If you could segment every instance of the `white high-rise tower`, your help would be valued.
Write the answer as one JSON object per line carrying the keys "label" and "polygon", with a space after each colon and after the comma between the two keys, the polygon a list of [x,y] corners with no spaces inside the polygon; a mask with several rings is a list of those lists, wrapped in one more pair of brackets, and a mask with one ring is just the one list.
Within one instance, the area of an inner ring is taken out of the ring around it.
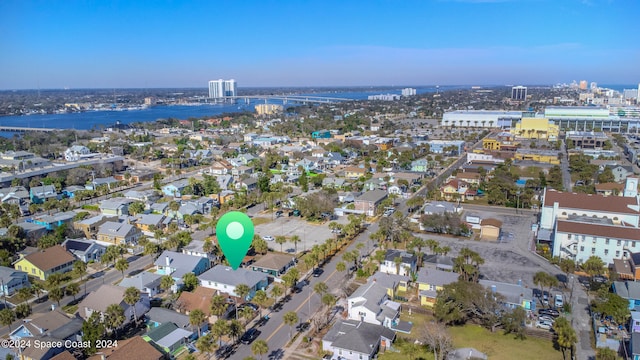
{"label": "white high-rise tower", "polygon": [[221,79],[209,81],[209,98],[216,98],[233,97],[237,96],[237,85],[235,79],[226,80]]}

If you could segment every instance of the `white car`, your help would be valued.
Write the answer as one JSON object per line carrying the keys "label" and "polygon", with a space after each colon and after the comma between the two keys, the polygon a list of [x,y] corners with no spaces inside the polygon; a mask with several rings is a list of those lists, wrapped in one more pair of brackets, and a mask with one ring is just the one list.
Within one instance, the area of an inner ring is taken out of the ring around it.
{"label": "white car", "polygon": [[537,321],[535,326],[538,328],[549,330],[552,328],[553,324],[553,323],[544,320],[540,320],[538,321]]}
{"label": "white car", "polygon": [[263,238],[262,236],[263,240],[268,241],[274,241],[274,237],[272,236],[263,236]]}

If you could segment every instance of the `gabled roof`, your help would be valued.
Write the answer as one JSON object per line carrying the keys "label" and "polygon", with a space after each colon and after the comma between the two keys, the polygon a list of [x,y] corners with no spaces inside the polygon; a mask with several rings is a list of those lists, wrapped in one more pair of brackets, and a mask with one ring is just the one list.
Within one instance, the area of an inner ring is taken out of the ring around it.
{"label": "gabled roof", "polygon": [[12,280],[13,278],[17,278],[22,279],[28,273],[21,271],[17,270],[13,268],[2,266],[0,266],[0,278],[4,283],[5,284],[9,284]]}
{"label": "gabled roof", "polygon": [[322,339],[331,343],[331,345],[336,348],[343,349],[365,354],[371,354],[377,347],[382,337],[392,340],[395,339],[395,334],[392,330],[379,325],[351,320],[338,320]]}
{"label": "gabled roof", "polygon": [[66,264],[75,260],[74,256],[59,245],[55,245],[46,249],[35,252],[24,257],[28,261],[39,269],[45,272],[55,268],[56,267]]}
{"label": "gabled roof", "polygon": [[[47,334],[71,322],[72,319],[67,316],[62,312],[57,309],[56,310],[44,313],[36,313],[29,319],[24,319],[23,326],[34,336]],[[19,331],[20,327],[19,327],[12,332],[15,333]]]}
{"label": "gabled roof", "polygon": [[[164,359],[164,355],[152,345],[147,342],[139,336],[136,336],[132,338],[118,342],[118,346],[111,349],[111,353],[106,355],[106,360],[129,360],[133,359],[138,360],[157,360]],[[96,355],[97,360],[101,358]]]}
{"label": "gabled roof", "polygon": [[388,195],[386,191],[384,190],[372,190],[364,193],[354,200],[356,201],[360,201],[377,202],[381,201],[387,197]]}
{"label": "gabled roof", "polygon": [[457,273],[430,268],[424,267],[418,271],[417,282],[430,285],[437,286],[442,286],[458,281],[459,276]]}
{"label": "gabled roof", "polygon": [[635,227],[615,225],[604,225],[582,222],[580,222],[557,220],[556,231],[558,232],[574,234],[581,234],[609,238],[632,240],[636,240],[640,239],[640,229]]}
{"label": "gabled roof", "polygon": [[417,261],[417,259],[416,255],[407,252],[403,250],[392,249],[388,249],[385,254],[385,261],[395,261],[396,258],[399,257],[401,258],[401,264],[411,264],[416,261]]}
{"label": "gabled roof", "polygon": [[171,322],[166,322],[157,327],[156,327],[149,331],[146,335],[153,341],[157,343],[160,340],[175,330],[179,328],[177,325]]}
{"label": "gabled roof", "polygon": [[613,288],[615,289],[615,293],[621,297],[625,299],[640,299],[640,283],[633,282],[619,281],[615,281],[613,284]]}
{"label": "gabled roof", "polygon": [[137,228],[130,224],[110,221],[106,221],[108,222],[103,223],[99,228],[98,234],[103,234],[111,236],[125,237],[131,232],[136,230]]}
{"label": "gabled roof", "polygon": [[183,291],[180,296],[177,302],[177,306],[181,311],[184,310],[188,312],[199,309],[209,316],[210,310],[211,298],[216,294],[216,290],[202,286],[198,286],[193,292]]}
{"label": "gabled roof", "polygon": [[279,270],[289,264],[295,260],[295,256],[286,254],[271,253],[271,252],[263,256],[250,266],[257,267],[267,269],[275,270]]}
{"label": "gabled roof", "polygon": [[[183,275],[196,269],[196,268],[201,261],[209,261],[205,258],[181,253],[167,250],[165,250],[157,259],[154,263],[154,265],[164,267],[169,267],[175,269],[177,269],[170,275],[175,278],[180,276],[180,279]],[[169,261],[169,264],[166,262]]]}
{"label": "gabled roof", "polygon": [[134,202],[132,199],[124,198],[117,198],[113,199],[106,199],[100,202],[99,207],[102,210],[116,210],[120,208],[121,207],[126,206]]}
{"label": "gabled roof", "polygon": [[251,288],[260,282],[267,280],[266,274],[253,271],[241,268],[234,270],[230,267],[222,265],[217,265],[197,277],[201,280],[214,282],[234,286],[241,284],[246,284]]}
{"label": "gabled roof", "polygon": [[160,307],[154,307],[149,310],[145,316],[151,321],[162,324],[163,323],[170,322],[175,324],[181,328],[186,328],[190,326],[190,321],[189,316],[182,314],[172,310]]}
{"label": "gabled roof", "polygon": [[640,213],[629,206],[638,206],[638,200],[634,197],[607,197],[600,195],[593,195],[589,194],[561,192],[551,189],[546,189],[544,195],[543,206],[551,207],[557,202],[561,208],[580,210],[587,210],[638,215]]}
{"label": "gabled roof", "polygon": [[380,311],[380,305],[381,301],[387,297],[387,289],[374,281],[373,281],[359,287],[348,299],[349,302],[356,306],[363,306],[369,310],[376,314]]}
{"label": "gabled roof", "polygon": [[87,308],[96,311],[105,312],[108,306],[112,304],[117,304],[123,306],[124,302],[124,298],[125,288],[108,284],[103,284],[96,290],[90,293],[86,298],[82,300],[78,306],[80,316],[84,318],[86,315],[84,309]]}
{"label": "gabled roof", "polygon": [[481,220],[481,226],[492,226],[497,228],[501,228],[502,226],[502,222],[499,220],[492,218],[489,218]]}
{"label": "gabled roof", "polygon": [[374,282],[387,289],[392,289],[396,286],[401,282],[408,282],[411,278],[408,276],[400,275],[385,273],[378,271],[372,275],[368,278],[367,283]]}
{"label": "gabled roof", "polygon": [[159,287],[162,276],[154,273],[144,271],[132,277],[125,278],[117,285],[124,288],[134,287],[141,291],[146,288],[154,288]]}

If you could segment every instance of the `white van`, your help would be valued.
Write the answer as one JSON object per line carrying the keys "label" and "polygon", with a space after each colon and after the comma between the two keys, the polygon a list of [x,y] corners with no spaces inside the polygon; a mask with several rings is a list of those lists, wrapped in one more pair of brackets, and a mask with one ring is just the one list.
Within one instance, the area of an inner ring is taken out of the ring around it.
{"label": "white van", "polygon": [[555,302],[554,304],[557,309],[562,308],[564,303],[563,302],[563,298],[562,294],[556,294],[555,297]]}

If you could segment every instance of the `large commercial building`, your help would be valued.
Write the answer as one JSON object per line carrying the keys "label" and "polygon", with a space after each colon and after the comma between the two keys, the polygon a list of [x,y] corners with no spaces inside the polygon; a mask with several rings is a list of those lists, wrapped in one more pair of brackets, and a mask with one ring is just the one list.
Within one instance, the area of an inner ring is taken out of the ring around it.
{"label": "large commercial building", "polygon": [[209,98],[218,99],[228,97],[233,97],[237,96],[237,85],[235,79],[226,80],[221,79],[209,81]]}
{"label": "large commercial building", "polygon": [[592,106],[561,106],[557,107],[549,107],[545,108],[544,117],[554,122],[562,130],[567,131],[571,130],[576,131],[594,131],[613,132],[617,133],[622,132],[637,132],[640,125],[640,118],[633,111],[634,108],[612,108]]}
{"label": "large commercial building", "polygon": [[457,110],[444,113],[441,125],[448,127],[471,127],[494,128],[498,128],[509,129],[515,121],[522,119],[522,112],[518,111],[499,111],[477,110]]}
{"label": "large commercial building", "polygon": [[283,111],[283,107],[282,105],[274,104],[259,104],[255,106],[255,109],[258,115],[270,115],[282,112]]}
{"label": "large commercial building", "polygon": [[559,134],[559,129],[557,125],[545,118],[533,117],[524,117],[511,129],[511,132],[518,140],[519,138],[534,139],[556,140]]}
{"label": "large commercial building", "polygon": [[515,101],[522,101],[526,100],[527,94],[527,87],[521,86],[514,86],[516,87],[512,87],[512,92],[511,99]]}

